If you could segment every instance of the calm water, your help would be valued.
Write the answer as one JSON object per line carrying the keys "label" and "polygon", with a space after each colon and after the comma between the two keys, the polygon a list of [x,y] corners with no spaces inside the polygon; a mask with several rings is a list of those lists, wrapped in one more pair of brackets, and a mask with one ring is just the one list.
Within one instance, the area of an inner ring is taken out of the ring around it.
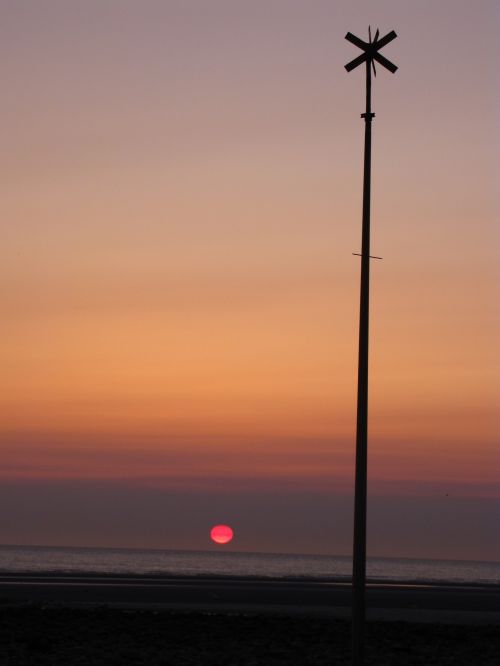
{"label": "calm water", "polygon": [[[317,578],[335,580],[349,580],[351,573],[351,558],[330,556],[250,553],[154,550],[8,546],[0,546],[0,572],[31,572],[141,574],[207,576],[253,576],[279,578]],[[368,576],[370,580],[466,583],[500,583],[500,563],[485,562],[407,559],[371,558],[367,566]]]}

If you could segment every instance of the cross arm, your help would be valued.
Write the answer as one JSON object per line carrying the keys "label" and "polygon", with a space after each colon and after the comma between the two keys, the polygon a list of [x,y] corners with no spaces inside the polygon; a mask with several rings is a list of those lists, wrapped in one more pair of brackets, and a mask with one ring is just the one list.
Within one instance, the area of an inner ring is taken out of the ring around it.
{"label": "cross arm", "polygon": [[378,52],[375,52],[372,57],[375,60],[388,69],[391,73],[395,73],[397,71],[398,67]]}
{"label": "cross arm", "polygon": [[397,36],[396,32],[393,30],[379,40],[374,43],[375,46],[377,50],[381,49],[382,48],[389,43],[394,40]]}
{"label": "cross arm", "polygon": [[347,40],[359,48],[363,50],[366,50],[370,45],[354,35],[350,32],[348,32],[345,37],[346,41]]}
{"label": "cross arm", "polygon": [[351,71],[366,60],[368,56],[366,52],[360,55],[345,65],[345,69],[349,72]]}

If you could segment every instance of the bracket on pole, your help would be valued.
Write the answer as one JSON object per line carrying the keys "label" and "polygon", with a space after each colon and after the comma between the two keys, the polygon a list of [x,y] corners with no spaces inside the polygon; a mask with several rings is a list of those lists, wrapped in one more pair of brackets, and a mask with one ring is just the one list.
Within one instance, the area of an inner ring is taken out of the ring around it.
{"label": "bracket on pole", "polygon": [[[382,257],[374,256],[370,255],[369,258],[372,259],[379,259],[379,260],[383,259]],[[353,256],[358,256],[362,257],[364,255],[360,253],[353,253],[352,252]]]}

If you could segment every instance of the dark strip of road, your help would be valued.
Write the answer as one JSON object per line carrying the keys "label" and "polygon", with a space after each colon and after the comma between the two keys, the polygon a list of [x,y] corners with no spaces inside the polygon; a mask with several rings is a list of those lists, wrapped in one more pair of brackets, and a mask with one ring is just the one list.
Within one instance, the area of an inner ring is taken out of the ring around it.
{"label": "dark strip of road", "polygon": [[[175,610],[196,610],[258,612],[274,610],[281,612],[315,612],[331,614],[333,609],[348,611],[351,603],[351,583],[343,583],[279,580],[130,577],[122,576],[98,576],[0,575],[0,601],[1,605],[35,604],[76,606],[83,605],[104,605],[124,607],[149,607],[153,606]],[[477,613],[494,623],[500,616],[500,586],[460,586],[372,584],[367,586],[367,605],[369,609],[384,609],[401,619],[414,611]]]}

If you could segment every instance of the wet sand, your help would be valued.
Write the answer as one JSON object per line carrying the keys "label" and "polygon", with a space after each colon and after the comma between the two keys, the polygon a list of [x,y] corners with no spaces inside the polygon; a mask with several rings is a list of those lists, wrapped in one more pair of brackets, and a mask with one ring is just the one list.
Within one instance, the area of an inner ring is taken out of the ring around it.
{"label": "wet sand", "polygon": [[[0,575],[0,665],[56,665],[89,664],[208,665],[349,664],[350,642],[349,606],[350,584],[303,581],[192,578],[38,575]],[[485,666],[497,664],[500,652],[499,609],[499,591],[497,586],[428,586],[379,584],[370,587],[367,594],[371,618],[381,617],[387,621],[372,620],[367,623],[366,664]]]}

